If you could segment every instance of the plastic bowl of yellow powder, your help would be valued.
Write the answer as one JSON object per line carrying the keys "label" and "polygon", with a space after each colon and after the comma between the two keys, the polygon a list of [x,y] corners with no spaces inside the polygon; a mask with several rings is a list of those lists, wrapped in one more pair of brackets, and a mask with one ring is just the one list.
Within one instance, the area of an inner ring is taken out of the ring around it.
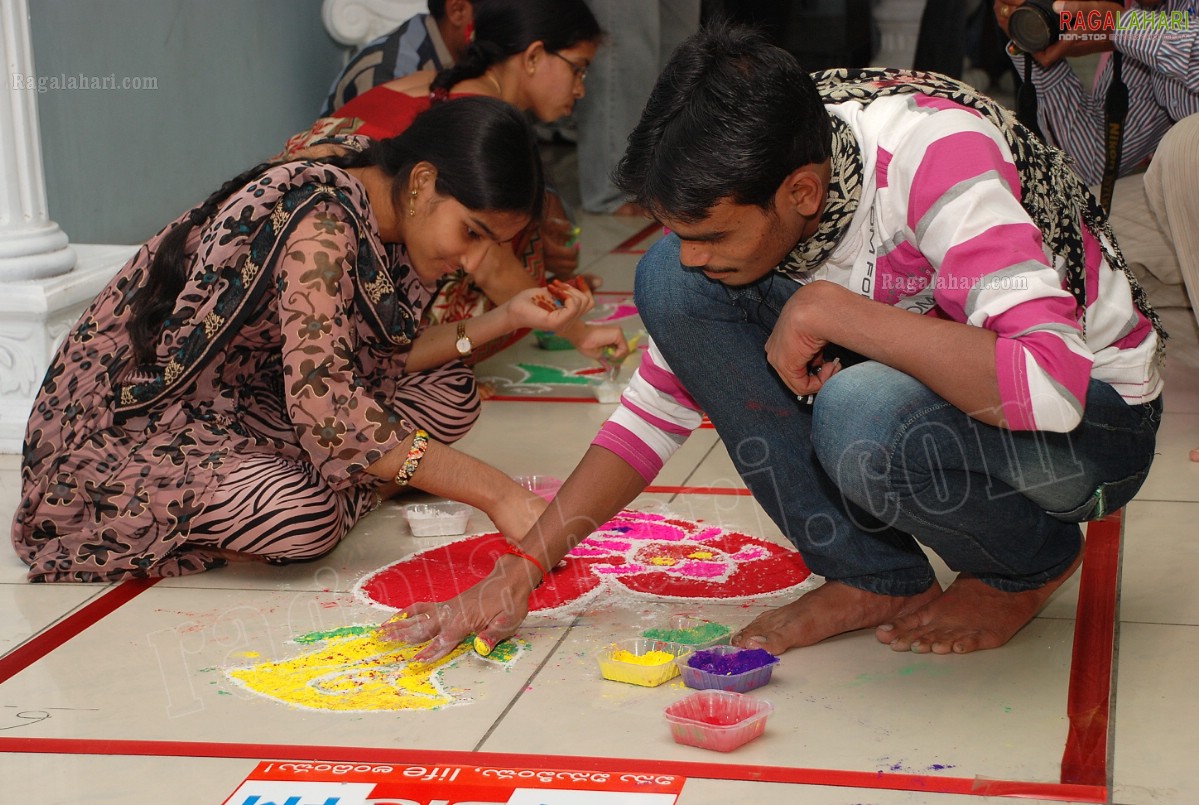
{"label": "plastic bowl of yellow powder", "polygon": [[657,686],[677,676],[680,671],[676,660],[687,657],[692,651],[691,647],[673,643],[642,638],[633,638],[614,642],[600,651],[597,656],[602,677],[609,680],[649,687]]}

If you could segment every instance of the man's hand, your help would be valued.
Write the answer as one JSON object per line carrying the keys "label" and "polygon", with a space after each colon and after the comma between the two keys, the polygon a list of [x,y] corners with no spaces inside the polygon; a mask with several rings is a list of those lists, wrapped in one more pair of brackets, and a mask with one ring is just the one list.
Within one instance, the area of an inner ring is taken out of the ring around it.
{"label": "man's hand", "polygon": [[1065,58],[1075,57],[1114,50],[1110,30],[1104,30],[1104,21],[1115,17],[1124,8],[1120,2],[1070,2],[1059,0],[1053,4],[1056,14],[1070,13],[1071,28],[1062,31],[1064,38],[1034,56],[1042,66],[1047,67]]}
{"label": "man's hand", "polygon": [[620,327],[613,325],[589,324],[581,320],[577,320],[569,326],[558,333],[567,339],[581,354],[593,359],[599,359],[601,356],[612,362],[621,362],[630,354],[630,347]]}
{"label": "man's hand", "polygon": [[1010,38],[1009,27],[1010,16],[1013,11],[1024,4],[1024,0],[995,0],[993,7],[997,23],[1004,34]]}
{"label": "man's hand", "polygon": [[821,317],[829,313],[836,315],[834,307],[840,301],[851,301],[857,298],[852,292],[828,282],[817,281],[799,288],[786,303],[773,330],[766,343],[767,360],[790,389],[799,396],[815,394],[841,368],[839,360],[825,362],[823,355],[824,348],[830,341],[821,334]]}

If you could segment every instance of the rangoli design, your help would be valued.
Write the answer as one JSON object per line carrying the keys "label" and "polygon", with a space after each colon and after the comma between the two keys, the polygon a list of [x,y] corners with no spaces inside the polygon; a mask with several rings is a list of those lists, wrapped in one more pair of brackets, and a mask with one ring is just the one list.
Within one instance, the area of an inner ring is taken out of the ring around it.
{"label": "rangoli design", "polygon": [[[658,513],[647,513],[625,510],[577,545],[530,596],[529,612],[571,614],[604,595],[678,601],[741,600],[794,591],[806,583],[811,574],[795,551],[743,534]],[[421,551],[364,577],[355,588],[358,596],[370,603],[398,610],[419,601],[446,601],[485,577],[504,550],[505,540],[498,532],[469,537]]]}
{"label": "rangoli design", "polygon": [[524,377],[514,382],[514,385],[589,385],[603,373],[603,369],[599,367],[592,367],[576,370],[571,370],[553,366],[528,363],[518,363],[514,365],[523,373]]}
{"label": "rangoli design", "polygon": [[[573,549],[530,597],[530,613],[569,615],[604,596],[692,602],[706,600],[735,601],[794,591],[808,584],[811,573],[795,552],[755,537],[668,515],[625,510]],[[452,690],[443,682],[444,671],[462,661],[485,662],[508,668],[530,649],[520,638],[502,642],[485,658],[471,650],[472,635],[446,657],[428,664],[412,660],[422,647],[380,640],[376,625],[355,625],[298,636],[291,642],[303,648],[295,657],[224,669],[227,678],[248,691],[293,707],[326,712],[369,712],[437,709],[472,701],[465,692]],[[418,601],[445,601],[487,576],[504,549],[505,539],[496,532],[463,538],[422,551],[365,576],[354,589],[357,596],[370,604],[398,610]]]}
{"label": "rangoli design", "polygon": [[245,689],[278,702],[305,709],[330,712],[367,712],[437,709],[472,701],[465,693],[453,691],[443,683],[443,672],[468,656],[477,661],[508,667],[530,648],[524,640],[515,639],[502,642],[486,659],[471,651],[469,638],[440,660],[430,663],[415,663],[412,658],[424,646],[393,643],[378,639],[376,625],[357,625],[299,636],[291,642],[304,646],[316,645],[315,649],[285,660],[263,662],[252,666],[225,669],[226,677]]}

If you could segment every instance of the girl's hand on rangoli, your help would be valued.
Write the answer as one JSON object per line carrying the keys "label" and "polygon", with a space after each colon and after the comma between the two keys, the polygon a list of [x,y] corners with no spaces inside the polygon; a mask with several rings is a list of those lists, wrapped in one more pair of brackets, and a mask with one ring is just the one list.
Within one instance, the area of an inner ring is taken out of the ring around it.
{"label": "girl's hand on rangoli", "polygon": [[421,602],[413,604],[379,626],[380,636],[391,641],[413,644],[427,642],[427,646],[414,656],[414,662],[434,661],[448,654],[473,632],[490,648],[514,634],[527,615],[529,594],[533,588],[524,560],[519,557],[505,556],[499,559],[491,574],[472,587],[443,603]]}

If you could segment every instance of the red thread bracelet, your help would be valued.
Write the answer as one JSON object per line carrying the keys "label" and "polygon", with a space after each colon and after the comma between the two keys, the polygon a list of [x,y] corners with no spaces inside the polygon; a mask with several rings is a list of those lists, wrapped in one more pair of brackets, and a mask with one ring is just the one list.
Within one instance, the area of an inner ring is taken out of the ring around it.
{"label": "red thread bracelet", "polygon": [[505,554],[517,556],[527,560],[534,564],[541,572],[543,578],[548,575],[547,571],[540,561],[530,554],[507,542],[506,547]]}

